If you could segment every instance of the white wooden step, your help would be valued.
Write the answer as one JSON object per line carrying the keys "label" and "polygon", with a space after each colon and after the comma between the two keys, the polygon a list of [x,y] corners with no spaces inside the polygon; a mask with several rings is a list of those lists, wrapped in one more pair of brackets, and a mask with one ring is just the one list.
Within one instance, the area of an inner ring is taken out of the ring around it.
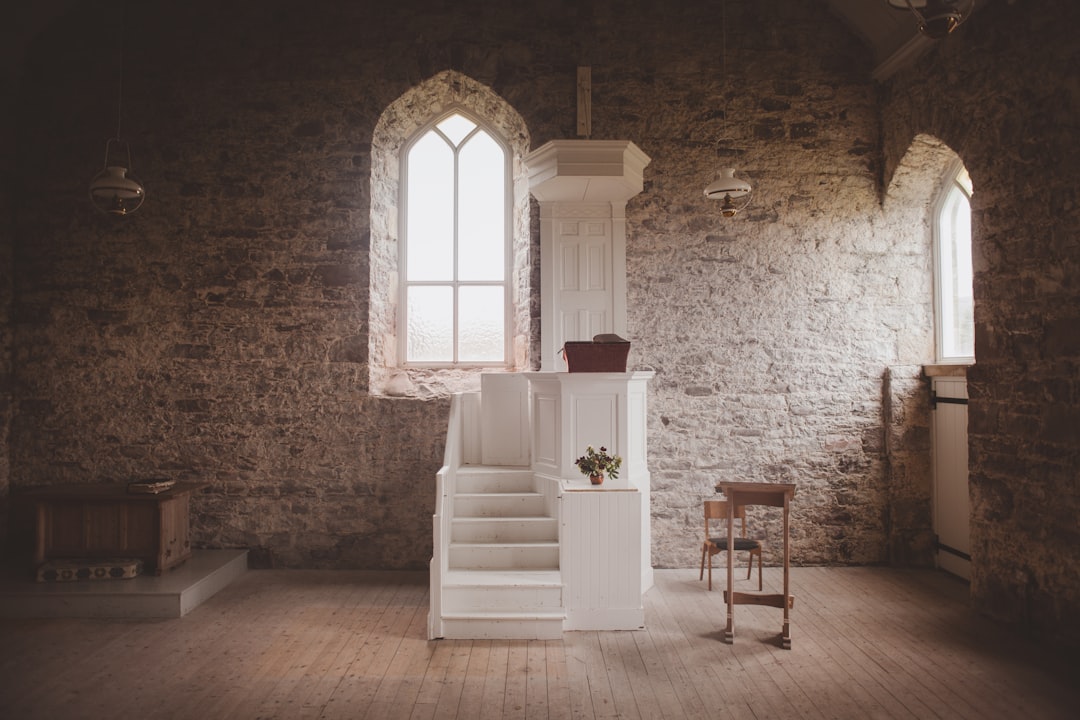
{"label": "white wooden step", "polygon": [[561,610],[563,585],[560,571],[554,570],[452,570],[444,576],[443,609],[445,613],[467,614],[471,612],[522,612],[527,611],[552,612]]}
{"label": "white wooden step", "polygon": [[454,494],[454,517],[528,517],[543,516],[545,512],[544,497],[538,493],[460,493]]}
{"label": "white wooden step", "polygon": [[562,576],[560,570],[486,570],[452,569],[444,575],[444,584],[483,588],[495,586],[536,586],[545,587],[562,585]]}
{"label": "white wooden step", "polygon": [[565,613],[563,605],[563,585],[559,565],[558,524],[556,519],[546,515],[546,498],[535,490],[534,476],[531,469],[516,467],[465,466],[458,470],[452,503],[451,542],[444,550],[448,567],[442,578],[440,632],[446,638],[556,639],[562,636]]}
{"label": "white wooden step", "polygon": [[532,639],[553,640],[562,638],[565,615],[563,611],[546,613],[505,613],[501,612],[457,614],[443,613],[443,637],[447,639]]}
{"label": "white wooden step", "polygon": [[557,542],[536,541],[519,543],[465,543],[451,542],[449,548],[448,563],[450,568],[465,569],[513,569],[517,568],[540,569],[556,569],[559,565],[559,546]]}
{"label": "white wooden step", "polygon": [[523,493],[530,493],[536,490],[532,471],[527,469],[478,468],[463,468],[458,471],[456,483],[457,493],[502,493],[506,492]]}
{"label": "white wooden step", "polygon": [[553,542],[558,539],[558,526],[554,517],[525,517],[515,518],[493,517],[458,517],[452,520],[452,540],[458,542],[518,542],[543,540]]}

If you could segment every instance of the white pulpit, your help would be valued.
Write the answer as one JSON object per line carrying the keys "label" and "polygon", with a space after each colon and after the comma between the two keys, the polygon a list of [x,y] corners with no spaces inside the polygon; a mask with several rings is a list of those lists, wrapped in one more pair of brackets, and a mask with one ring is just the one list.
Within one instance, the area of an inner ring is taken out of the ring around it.
{"label": "white pulpit", "polygon": [[529,171],[530,191],[539,203],[541,253],[541,369],[548,372],[567,369],[559,351],[566,341],[588,341],[598,334],[611,333],[626,337],[626,284],[627,202],[643,190],[643,170],[651,160],[633,142],[610,140],[552,140],[534,151],[524,159]]}
{"label": "white pulpit", "polygon": [[[560,566],[564,579],[565,630],[634,629],[644,626],[643,593],[652,586],[650,511],[650,474],[647,466],[646,405],[647,384],[654,372],[602,373],[538,373],[525,373],[529,383],[532,436],[532,470],[539,483],[550,488],[560,511]],[[617,480],[607,479],[596,487],[573,464],[589,444],[624,458]]]}
{"label": "white pulpit", "polygon": [[[525,373],[529,383],[529,416],[531,428],[531,465],[538,490],[544,493],[548,509],[559,518],[560,560],[566,630],[634,629],[644,626],[643,593],[652,586],[650,511],[650,474],[647,466],[646,385],[653,372],[568,373],[560,351],[566,341],[586,341],[603,332],[626,336],[626,282],[627,202],[643,190],[643,170],[651,160],[630,141],[596,140],[554,140],[533,151],[524,159],[529,171],[530,190],[539,203],[541,256],[541,373]],[[594,487],[573,463],[589,445],[623,457],[618,478]]]}

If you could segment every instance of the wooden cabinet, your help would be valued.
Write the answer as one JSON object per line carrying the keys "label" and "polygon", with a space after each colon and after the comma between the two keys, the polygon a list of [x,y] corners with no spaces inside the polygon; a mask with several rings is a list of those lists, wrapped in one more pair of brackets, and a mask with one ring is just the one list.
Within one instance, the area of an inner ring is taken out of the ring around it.
{"label": "wooden cabinet", "polygon": [[170,489],[156,494],[132,494],[122,485],[97,484],[48,486],[27,491],[27,496],[36,504],[36,531],[35,560],[37,564],[56,558],[137,558],[143,560],[146,570],[158,574],[187,560],[191,555],[189,531],[190,494],[209,485],[205,483],[178,483]]}

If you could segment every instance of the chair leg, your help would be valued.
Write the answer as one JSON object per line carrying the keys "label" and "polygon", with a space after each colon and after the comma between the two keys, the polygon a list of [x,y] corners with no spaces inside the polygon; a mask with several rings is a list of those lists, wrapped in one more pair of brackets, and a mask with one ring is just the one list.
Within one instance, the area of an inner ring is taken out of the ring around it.
{"label": "chair leg", "polygon": [[757,554],[758,558],[759,580],[759,591],[763,590],[762,573],[763,556],[760,552]]}
{"label": "chair leg", "polygon": [[752,574],[754,552],[749,553],[748,569],[747,576],[748,581],[751,577],[751,572]]}
{"label": "chair leg", "polygon": [[699,581],[704,578],[705,560],[707,549],[707,545],[703,543],[702,550],[701,561],[701,565],[699,575]]}

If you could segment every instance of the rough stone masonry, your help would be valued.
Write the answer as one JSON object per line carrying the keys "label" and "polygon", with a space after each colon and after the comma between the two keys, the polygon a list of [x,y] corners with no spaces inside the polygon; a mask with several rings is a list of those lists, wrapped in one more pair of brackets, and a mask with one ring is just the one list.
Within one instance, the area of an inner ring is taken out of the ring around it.
{"label": "rough stone masonry", "polygon": [[[975,183],[977,365],[972,375],[973,595],[983,607],[1004,617],[1075,629],[1080,593],[1076,536],[1077,372],[1075,147],[1063,135],[1076,116],[1076,86],[1054,80],[1078,59],[1053,13],[1077,14],[1066,2],[1026,9],[993,2],[913,69],[880,86],[869,79],[870,53],[820,2],[728,0],[726,44],[714,3],[546,2],[236,3],[194,2],[130,7],[123,40],[124,133],[149,199],[139,213],[118,224],[94,214],[84,195],[115,117],[116,64],[85,61],[116,26],[97,3],[76,4],[35,41],[23,66],[16,135],[19,182],[4,246],[13,270],[0,273],[4,311],[0,426],[9,427],[0,470],[3,495],[37,484],[158,476],[206,479],[212,488],[197,499],[193,533],[201,547],[251,547],[259,563],[291,567],[424,568],[430,553],[434,474],[441,463],[450,386],[436,374],[419,378],[406,396],[384,396],[386,307],[393,297],[393,169],[372,161],[375,130],[390,106],[442,72],[484,88],[491,114],[521,117],[524,148],[575,135],[575,67],[593,68],[593,138],[632,140],[651,157],[644,192],[629,203],[628,292],[632,366],[656,370],[648,399],[655,566],[696,566],[703,501],[719,478],[795,481],[794,558],[799,563],[930,563],[931,543],[928,411],[921,365],[933,361],[932,270],[927,214],[937,178],[909,152],[924,134],[964,161]],[[520,369],[537,367],[536,207],[515,222]],[[729,221],[701,193],[721,163],[739,166],[757,188],[751,208]],[[751,519],[775,554],[776,520]],[[920,192],[895,199],[907,171]],[[1038,45],[1055,49],[1033,63],[1022,49]],[[1034,174],[1049,184],[1049,192],[1026,182]],[[406,108],[409,119],[425,115],[423,104]]]}

